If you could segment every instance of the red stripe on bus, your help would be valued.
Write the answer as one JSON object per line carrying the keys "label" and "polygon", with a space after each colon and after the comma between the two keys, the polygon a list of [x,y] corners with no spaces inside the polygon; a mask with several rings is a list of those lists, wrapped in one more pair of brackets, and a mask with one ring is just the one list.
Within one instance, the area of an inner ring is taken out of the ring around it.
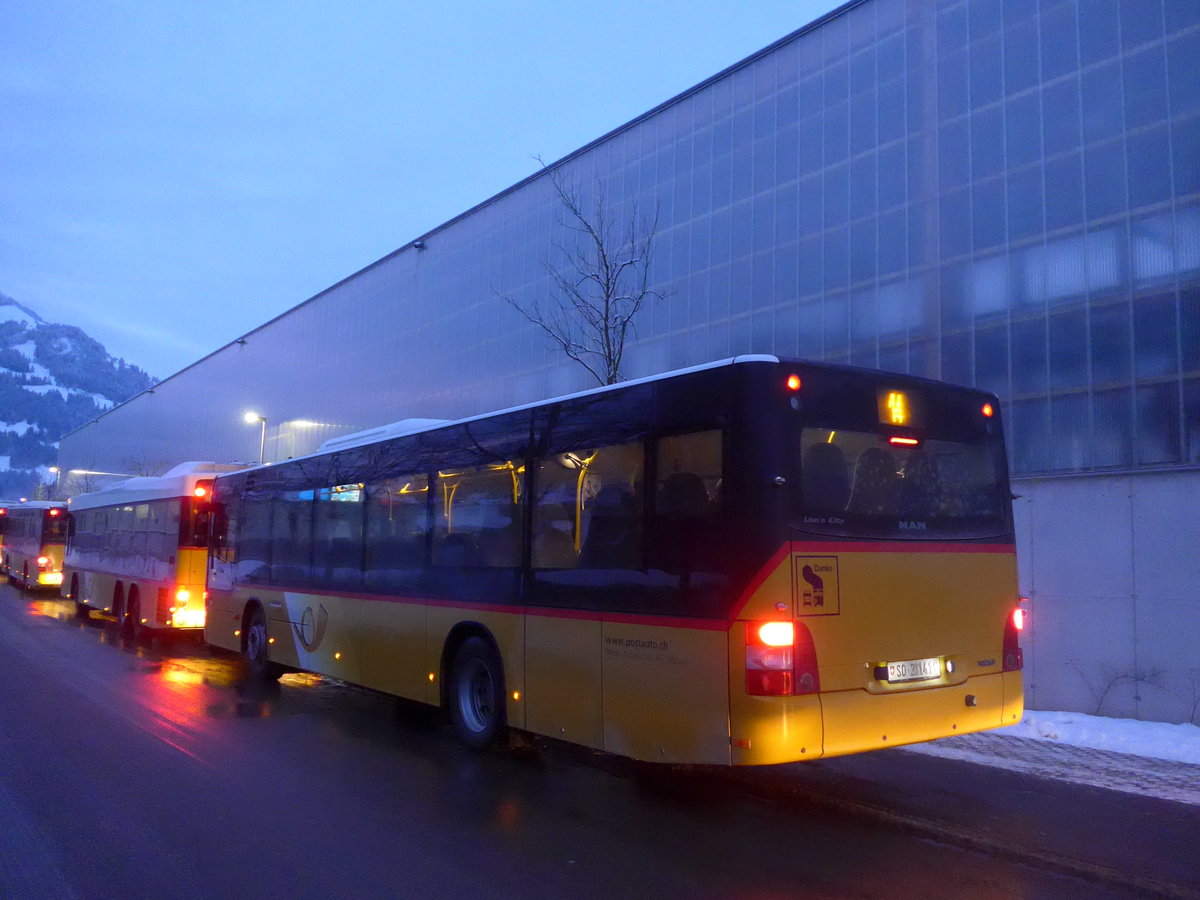
{"label": "red stripe on bus", "polygon": [[369,594],[347,592],[327,593],[264,585],[255,585],[260,591],[302,595],[308,597],[346,599],[418,605],[496,613],[570,619],[608,623],[680,628],[694,630],[727,631],[731,624],[725,619],[706,619],[662,616],[654,614],[622,613],[609,613],[604,611],[546,607],[523,606],[448,600],[413,596]]}
{"label": "red stripe on bus", "polygon": [[882,542],[876,541],[846,542],[794,541],[790,543],[791,552],[797,553],[814,552],[859,553],[1001,553],[1015,554],[1015,544],[944,542]]}

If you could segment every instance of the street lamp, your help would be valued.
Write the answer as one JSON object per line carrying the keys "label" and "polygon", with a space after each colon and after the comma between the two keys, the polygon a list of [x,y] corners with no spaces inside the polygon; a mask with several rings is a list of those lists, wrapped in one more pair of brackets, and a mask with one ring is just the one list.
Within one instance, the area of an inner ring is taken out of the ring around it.
{"label": "street lamp", "polygon": [[265,464],[265,437],[267,421],[266,417],[252,411],[249,411],[244,414],[244,421],[248,424],[261,424],[260,443],[260,465]]}
{"label": "street lamp", "polygon": [[50,466],[48,469],[49,473],[53,474],[55,479],[54,484],[54,490],[51,499],[55,499],[58,495],[61,476],[61,469],[57,466]]}

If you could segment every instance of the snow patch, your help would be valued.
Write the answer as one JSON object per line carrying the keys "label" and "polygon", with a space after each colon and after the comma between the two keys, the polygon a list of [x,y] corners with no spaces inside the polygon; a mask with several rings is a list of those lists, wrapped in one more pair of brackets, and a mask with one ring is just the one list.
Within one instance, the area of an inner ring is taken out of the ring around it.
{"label": "snow patch", "polygon": [[40,323],[32,316],[19,309],[14,305],[4,304],[0,306],[0,322],[10,321],[19,323],[27,327],[35,327]]}
{"label": "snow patch", "polygon": [[1190,724],[1175,724],[1103,717],[1071,712],[1027,711],[1020,723],[1004,730],[1003,734],[1077,746],[1200,765],[1200,727]]}

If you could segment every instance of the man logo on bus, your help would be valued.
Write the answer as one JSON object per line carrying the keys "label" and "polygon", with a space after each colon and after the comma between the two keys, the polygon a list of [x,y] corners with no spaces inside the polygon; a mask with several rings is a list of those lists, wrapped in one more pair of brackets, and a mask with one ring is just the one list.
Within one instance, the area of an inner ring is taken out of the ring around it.
{"label": "man logo on bus", "polygon": [[824,580],[818,576],[810,565],[804,565],[801,572],[802,577],[809,586],[803,592],[803,606],[823,607],[825,602],[824,591]]}

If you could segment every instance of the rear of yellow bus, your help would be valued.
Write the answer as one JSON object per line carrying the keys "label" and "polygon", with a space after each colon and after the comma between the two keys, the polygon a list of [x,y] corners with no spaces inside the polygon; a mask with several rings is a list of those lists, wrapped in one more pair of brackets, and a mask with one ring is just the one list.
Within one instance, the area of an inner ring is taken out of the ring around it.
{"label": "rear of yellow bus", "polygon": [[779,433],[786,445],[772,497],[764,497],[764,510],[782,505],[787,535],[744,590],[729,637],[731,760],[734,764],[768,764],[848,754],[999,727],[1019,721],[1023,707],[1019,634],[1024,614],[1019,605],[1009,488],[997,400],[985,393],[912,378],[858,370],[784,364],[772,375],[776,383],[765,393],[782,409]]}
{"label": "rear of yellow bus", "polygon": [[212,502],[213,478],[195,479],[188,487],[188,493],[180,500],[180,524],[174,583],[158,589],[156,614],[158,624],[177,630],[202,630],[206,623],[206,582],[208,555],[207,544]]}

